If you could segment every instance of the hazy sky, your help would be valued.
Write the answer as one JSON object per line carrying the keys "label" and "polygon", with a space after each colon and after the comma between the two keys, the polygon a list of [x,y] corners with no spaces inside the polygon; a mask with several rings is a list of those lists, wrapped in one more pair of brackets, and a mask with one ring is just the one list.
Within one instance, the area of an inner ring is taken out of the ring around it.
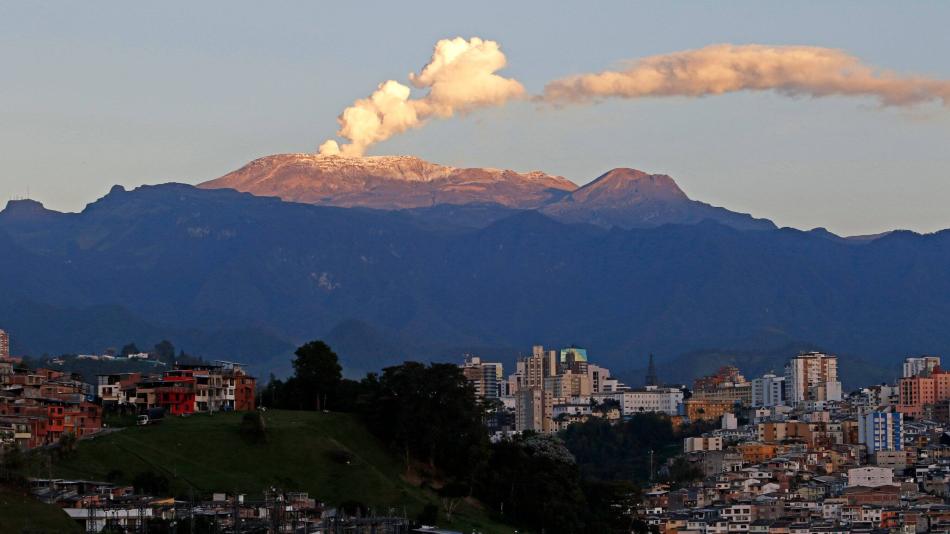
{"label": "hazy sky", "polygon": [[[477,36],[498,41],[509,60],[503,75],[518,79],[532,95],[554,78],[618,67],[624,60],[723,43],[820,46],[843,49],[871,65],[903,73],[950,80],[950,3],[722,3],[575,3],[570,6],[548,2],[160,2],[0,2],[0,199],[29,195],[55,209],[77,211],[118,183],[126,186],[173,181],[195,183],[220,176],[258,156],[283,152],[311,152],[336,131],[339,112],[388,78],[402,81],[423,66],[439,38]],[[413,154],[441,164],[546,170],[583,184],[613,167],[625,166],[670,174],[691,197],[800,228],[826,227],[841,234],[871,233],[893,228],[929,231],[950,227],[950,110],[936,105],[882,109],[868,98],[789,98],[769,93],[742,93],[694,99],[653,98],[553,109],[522,101],[427,125],[370,148],[372,154]]]}

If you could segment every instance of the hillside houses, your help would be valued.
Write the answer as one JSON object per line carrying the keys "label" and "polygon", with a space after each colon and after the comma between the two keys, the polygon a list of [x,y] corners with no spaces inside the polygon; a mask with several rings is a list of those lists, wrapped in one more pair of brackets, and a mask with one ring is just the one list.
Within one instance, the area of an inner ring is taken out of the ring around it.
{"label": "hillside houses", "polygon": [[184,415],[222,411],[249,411],[255,409],[256,379],[246,373],[241,364],[229,362],[218,362],[214,364],[186,365],[175,365],[173,369],[160,374],[118,373],[98,376],[97,391],[104,406],[139,413],[158,408],[170,415]]}
{"label": "hillside houses", "polygon": [[0,360],[0,445],[12,445],[26,449],[56,443],[63,435],[70,434],[82,437],[98,432],[102,427],[102,408],[96,401],[92,388],[75,377],[62,372],[48,369],[38,369],[34,371],[21,367],[19,360],[8,357]]}

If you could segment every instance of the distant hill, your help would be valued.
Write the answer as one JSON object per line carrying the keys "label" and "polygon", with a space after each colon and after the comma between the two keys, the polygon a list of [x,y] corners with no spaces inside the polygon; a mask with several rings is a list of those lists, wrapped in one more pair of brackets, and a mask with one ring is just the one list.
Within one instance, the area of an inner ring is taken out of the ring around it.
{"label": "distant hill", "polygon": [[[187,418],[165,418],[160,425],[132,427],[90,440],[80,441],[75,456],[59,459],[53,467],[54,476],[92,480],[106,480],[110,474],[120,482],[129,484],[140,473],[152,473],[168,478],[172,495],[180,498],[209,497],[212,492],[245,493],[252,499],[261,499],[264,488],[275,487],[288,491],[305,491],[318,500],[333,505],[357,502],[381,512],[393,508],[412,517],[416,517],[426,504],[439,504],[434,493],[404,479],[405,465],[387,451],[353,414],[268,410],[264,415],[268,434],[263,442],[250,442],[239,433],[241,413],[198,414]],[[452,526],[465,531],[498,532],[502,526],[489,519],[483,511],[469,504],[463,504]]]}
{"label": "distant hill", "polygon": [[13,201],[0,215],[0,327],[12,332],[15,352],[33,354],[82,351],[134,342],[147,346],[165,336],[192,354],[258,363],[259,372],[286,370],[292,348],[309,339],[330,338],[351,375],[403,360],[456,359],[467,349],[508,362],[534,344],[586,346],[594,359],[618,371],[644,367],[650,351],[662,362],[692,351],[720,348],[769,349],[797,340],[892,369],[907,354],[950,352],[950,231],[924,235],[899,230],[870,240],[847,240],[828,233],[787,229],[744,231],[712,221],[628,229],[559,222],[535,210],[492,211],[493,222],[448,224],[445,210],[381,210],[305,205],[223,189],[205,190],[177,183],[126,190],[117,187],[78,214],[57,214]]}

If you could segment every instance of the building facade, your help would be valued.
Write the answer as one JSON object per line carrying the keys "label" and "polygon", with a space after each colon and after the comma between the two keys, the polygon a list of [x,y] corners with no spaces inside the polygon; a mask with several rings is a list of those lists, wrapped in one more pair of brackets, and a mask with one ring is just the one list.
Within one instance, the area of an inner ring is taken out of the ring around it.
{"label": "building facade", "polygon": [[903,425],[903,414],[899,412],[884,412],[876,411],[858,416],[859,443],[866,445],[868,453],[873,455],[879,451],[899,451],[903,449],[904,432]]}
{"label": "building facade", "polygon": [[673,388],[654,386],[647,386],[639,389],[634,389],[615,394],[610,397],[619,402],[622,415],[629,416],[639,413],[651,412],[662,413],[673,416],[678,414],[684,398],[683,391],[677,388]]}
{"label": "building facade", "polygon": [[10,354],[10,341],[9,334],[0,328],[0,359],[5,358],[9,358]]}
{"label": "building facade", "polygon": [[940,357],[936,356],[923,356],[919,357],[910,357],[906,358],[903,367],[903,378],[926,375],[932,374],[934,370],[940,367],[941,361]]}
{"label": "building facade", "polygon": [[786,366],[785,376],[786,398],[788,402],[793,404],[805,401],[840,401],[842,397],[841,384],[838,378],[838,366],[837,357],[819,352],[809,352],[800,354],[791,359]]}
{"label": "building facade", "polygon": [[769,373],[755,379],[752,382],[751,401],[752,407],[759,408],[785,405],[785,377]]}
{"label": "building facade", "polygon": [[463,364],[460,366],[466,379],[473,387],[478,398],[483,399],[499,399],[503,393],[504,378],[503,377],[503,367],[501,363],[483,362],[480,357],[472,355],[466,355]]}

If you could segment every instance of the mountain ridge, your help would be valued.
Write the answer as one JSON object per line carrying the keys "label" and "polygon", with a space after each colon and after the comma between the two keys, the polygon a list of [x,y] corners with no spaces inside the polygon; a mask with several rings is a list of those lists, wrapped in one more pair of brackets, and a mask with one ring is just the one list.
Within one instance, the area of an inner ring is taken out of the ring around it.
{"label": "mountain ridge", "polygon": [[[275,196],[287,201],[346,207],[364,207],[378,209],[422,209],[445,205],[495,204],[504,208],[538,210],[563,222],[583,222],[607,227],[618,226],[624,228],[647,227],[669,224],[692,224],[709,219],[744,230],[775,229],[773,222],[691,200],[669,175],[653,174],[630,168],[613,169],[580,187],[565,178],[538,171],[524,173],[496,168],[462,168],[440,165],[411,156],[380,156],[352,157],[305,154],[277,154],[256,159],[235,171],[197,186],[205,189],[228,188],[261,196]],[[484,225],[498,217],[486,213],[486,219],[475,223]]]}
{"label": "mountain ridge", "polygon": [[198,187],[207,189],[229,188],[264,196],[275,196],[288,201],[347,207],[357,206],[381,209],[398,209],[428,207],[440,204],[464,204],[476,202],[491,202],[514,208],[534,208],[573,190],[578,186],[565,178],[536,171],[524,173],[494,168],[460,168],[431,163],[413,156],[372,156],[362,157],[330,156],[298,153],[272,155],[256,159],[237,170],[216,179],[201,183]]}
{"label": "mountain ridge", "polygon": [[[275,369],[289,358],[286,349],[312,339],[332,339],[349,369],[371,369],[405,359],[455,360],[464,348],[478,347],[483,356],[510,362],[514,351],[537,343],[586,346],[599,362],[617,371],[639,368],[646,353],[656,353],[659,363],[691,350],[732,346],[761,332],[765,338],[796,339],[879,363],[916,353],[940,353],[950,350],[950,334],[942,326],[950,321],[950,232],[923,235],[896,231],[876,240],[855,242],[792,229],[745,231],[713,221],[629,229],[564,223],[536,210],[515,210],[484,226],[444,227],[442,213],[340,208],[286,202],[225,189],[205,190],[178,183],[125,190],[117,187],[79,213],[26,225],[0,211],[0,303],[7,319],[20,317],[14,336],[19,351],[36,354],[125,344],[130,334],[148,339],[191,331],[185,349],[203,345],[228,360],[227,331],[251,334],[259,350],[242,351],[242,358]],[[44,335],[66,324],[93,324],[97,327],[70,337]],[[93,309],[116,329],[81,318]],[[29,317],[17,313],[19,302],[34,302]],[[132,313],[107,312],[103,306],[118,306]]]}

